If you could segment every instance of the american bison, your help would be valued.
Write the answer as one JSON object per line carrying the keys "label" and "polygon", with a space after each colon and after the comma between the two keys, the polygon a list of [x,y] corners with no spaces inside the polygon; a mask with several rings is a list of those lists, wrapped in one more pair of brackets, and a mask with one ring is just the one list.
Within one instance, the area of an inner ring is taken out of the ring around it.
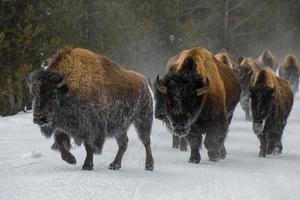
{"label": "american bison", "polygon": [[[150,85],[152,85],[151,89],[152,88],[153,89],[155,102],[155,118],[159,120],[163,121],[169,131],[171,130],[171,128],[168,123],[167,124],[165,111],[162,103],[164,100],[164,96],[161,92],[160,94],[159,90],[155,87],[152,86],[156,83]],[[178,148],[182,151],[187,151],[187,144],[185,140],[185,139],[179,137],[173,134],[172,137],[172,148]],[[176,62],[182,52],[169,59],[166,67],[167,71],[172,70],[174,70],[171,68],[175,67]]]}
{"label": "american bison", "polygon": [[236,105],[239,101],[240,91],[238,80],[232,70],[218,61],[211,52],[203,48],[193,48],[182,52],[176,62],[166,75],[160,80],[158,75],[154,85],[164,98],[160,103],[165,112],[166,122],[174,135],[184,138],[188,141],[191,151],[189,162],[194,163],[199,163],[201,159],[199,149],[202,144],[202,135],[206,133],[204,144],[208,151],[208,156],[211,161],[215,161],[225,158],[226,154],[224,143],[229,125],[231,121]]}
{"label": "american bison", "polygon": [[232,55],[225,49],[221,49],[216,55],[215,53],[215,58],[219,61],[227,66],[232,69],[236,66],[236,63]]}
{"label": "american bison", "polygon": [[255,61],[255,60],[249,57],[242,57],[238,60],[240,64],[235,67],[234,70],[235,72],[238,76],[240,80],[241,95],[240,102],[242,108],[245,112],[245,119],[249,121],[252,119],[250,109],[250,104],[249,87],[255,75],[259,70],[259,67]]}
{"label": "american bison", "polygon": [[260,68],[261,69],[266,68],[264,67],[269,67],[276,73],[278,66],[277,60],[275,56],[274,56],[270,50],[267,50],[263,51],[259,57],[258,57],[256,61]]}
{"label": "american bison", "polygon": [[296,56],[292,54],[288,54],[285,58],[282,64],[279,69],[279,76],[284,79],[288,81],[291,85],[294,92],[294,93],[298,92],[299,88],[299,84],[300,68],[298,64]]}
{"label": "american bison", "polygon": [[283,148],[281,142],[282,134],[287,122],[287,119],[291,110],[293,103],[293,94],[292,89],[288,83],[288,82],[276,76],[276,74],[270,69],[272,68],[267,67],[256,74],[255,78],[253,82],[250,87],[251,108],[253,115],[253,128],[254,132],[260,140],[260,148],[259,157],[264,157],[268,154],[280,154]]}
{"label": "american bison", "polygon": [[54,134],[55,141],[53,148],[60,151],[62,159],[71,164],[76,164],[76,159],[70,152],[70,138],[73,138],[77,145],[84,143],[87,154],[82,170],[93,170],[93,155],[101,152],[106,138],[113,137],[115,138],[119,147],[118,153],[108,168],[116,170],[121,167],[122,158],[127,148],[128,139],[127,135],[127,131],[130,125],[134,125],[146,151],[146,155],[145,170],[153,170],[154,164],[150,144],[150,134],[152,126],[153,116],[153,106],[150,91],[143,76],[135,72],[123,68],[114,63],[104,56],[92,52],[88,50],[77,48],[69,48],[61,50],[56,56],[54,56],[46,69],[34,71],[28,76],[28,81],[33,99],[33,114],[34,122],[40,126],[43,134],[48,137]]}

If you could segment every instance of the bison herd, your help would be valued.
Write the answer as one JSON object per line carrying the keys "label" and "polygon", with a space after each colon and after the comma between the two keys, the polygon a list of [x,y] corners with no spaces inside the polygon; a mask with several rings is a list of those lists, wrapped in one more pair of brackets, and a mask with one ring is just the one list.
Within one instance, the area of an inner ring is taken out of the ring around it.
{"label": "bison herd", "polygon": [[[243,56],[236,59],[225,49],[215,54],[204,48],[197,48],[186,49],[170,59],[167,64],[165,74],[148,83],[142,75],[133,71],[125,69],[103,56],[85,49],[75,48],[66,48],[59,50],[57,54],[50,59],[47,67],[32,72],[28,75],[27,80],[33,100],[33,120],[40,128],[43,135],[49,138],[53,135],[54,140],[53,149],[59,151],[63,160],[70,164],[76,164],[76,159],[70,151],[71,145],[70,138],[78,145],[84,144],[86,151],[86,157],[82,170],[93,170],[93,155],[101,152],[106,138],[115,138],[119,148],[117,153],[109,168],[115,170],[120,169],[123,156],[127,148],[128,139],[127,132],[130,125],[134,125],[138,135],[144,146],[146,154],[145,165],[145,170],[154,170],[154,161],[152,156],[150,136],[153,118],[153,109],[155,118],[162,121],[173,135],[173,148],[178,148],[183,151],[187,151],[187,143],[191,150],[189,162],[198,164],[202,158],[199,152],[203,142],[210,161],[217,161],[226,157],[225,139],[237,104],[240,103],[246,119],[253,122],[253,130],[260,142],[259,156],[264,157],[269,154],[280,154],[283,148],[281,140],[293,103],[294,94],[298,91],[300,70],[295,55],[289,53],[280,66],[271,51],[264,51],[257,59]],[[150,90],[154,91],[155,109]],[[279,77],[275,74],[278,69]]]}

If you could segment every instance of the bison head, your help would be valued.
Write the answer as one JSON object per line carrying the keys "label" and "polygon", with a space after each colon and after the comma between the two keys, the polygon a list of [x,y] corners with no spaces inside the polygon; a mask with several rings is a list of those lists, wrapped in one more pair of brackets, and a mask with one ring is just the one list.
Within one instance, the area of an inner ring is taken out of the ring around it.
{"label": "bison head", "polygon": [[253,69],[249,66],[245,65],[239,65],[237,66],[233,69],[236,74],[240,80],[241,88],[248,88],[249,85],[254,72],[253,73]]}
{"label": "bison head", "polygon": [[32,106],[33,110],[33,122],[41,126],[50,125],[52,121],[52,112],[57,108],[63,97],[68,91],[68,88],[62,76],[56,73],[45,70],[36,70],[29,74],[27,78],[27,82],[29,86],[31,95],[33,100]]}
{"label": "bison head", "polygon": [[163,80],[160,80],[158,75],[154,85],[157,91],[156,98],[160,95],[161,101],[159,103],[160,108],[162,109],[165,117],[165,119],[171,128],[173,134],[180,137],[184,137],[189,134],[192,125],[197,119],[202,107],[203,101],[209,89],[209,81],[196,74],[195,72],[186,70],[182,70],[177,72],[166,75]]}
{"label": "bison head", "polygon": [[258,123],[262,123],[269,115],[271,111],[273,103],[273,99],[275,98],[275,93],[274,88],[272,88],[268,86],[263,85],[260,85],[256,86],[251,86],[250,88],[251,108],[253,116],[253,121]]}

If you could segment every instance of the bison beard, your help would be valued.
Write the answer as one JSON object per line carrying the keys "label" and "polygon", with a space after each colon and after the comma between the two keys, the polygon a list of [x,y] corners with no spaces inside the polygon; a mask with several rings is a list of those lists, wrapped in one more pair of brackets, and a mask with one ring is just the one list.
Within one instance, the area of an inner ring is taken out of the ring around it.
{"label": "bison beard", "polygon": [[237,79],[231,69],[223,65],[214,58],[212,54],[205,49],[199,48],[187,50],[181,55],[176,65],[177,69],[170,71],[166,74],[162,80],[157,79],[155,85],[159,92],[164,95],[161,105],[166,115],[165,121],[175,135],[186,138],[190,146],[191,152],[189,162],[194,163],[199,163],[201,159],[199,149],[201,148],[203,135],[206,134],[204,144],[208,151],[208,156],[211,161],[215,161],[225,158],[226,154],[224,143],[226,136],[228,127],[231,121],[235,107],[239,100],[240,91]]}
{"label": "bison beard", "polygon": [[[103,89],[103,93],[99,94],[95,91],[94,95],[97,96],[97,101],[83,99],[77,95],[75,91],[70,89],[67,81],[61,81],[66,78],[48,69],[46,70],[40,70],[32,72],[28,80],[31,92],[34,97],[33,105],[35,122],[39,124],[42,132],[47,138],[54,134],[55,143],[52,146],[53,149],[60,151],[62,159],[71,164],[76,164],[76,159],[69,151],[71,147],[70,138],[73,138],[77,145],[84,143],[87,154],[82,169],[87,170],[93,169],[93,155],[101,152],[106,138],[111,137],[115,138],[118,144],[119,149],[115,158],[108,168],[113,169],[120,169],[122,158],[127,148],[128,139],[127,134],[127,130],[132,123],[135,127],[139,137],[144,145],[146,154],[145,170],[153,170],[154,166],[150,144],[150,138],[153,116],[152,100],[150,92],[145,80],[136,88],[132,88],[132,93],[138,96],[121,95],[117,96],[109,96]],[[116,87],[116,83],[107,88],[110,91]],[[133,72],[127,72],[132,76],[140,76]],[[54,94],[53,97],[49,98],[49,94]],[[42,115],[45,120],[39,120]],[[126,77],[125,71],[123,76]],[[123,82],[123,85],[128,84]]]}
{"label": "bison beard", "polygon": [[277,77],[271,69],[267,67],[261,71],[256,74],[255,79],[253,83],[250,88],[251,105],[251,109],[253,114],[253,130],[255,134],[256,134],[260,141],[260,146],[259,157],[264,157],[268,154],[272,154],[272,153],[277,155],[281,153],[283,148],[281,142],[282,134],[287,122],[287,119],[291,110],[293,103],[293,93],[291,88],[287,82]]}

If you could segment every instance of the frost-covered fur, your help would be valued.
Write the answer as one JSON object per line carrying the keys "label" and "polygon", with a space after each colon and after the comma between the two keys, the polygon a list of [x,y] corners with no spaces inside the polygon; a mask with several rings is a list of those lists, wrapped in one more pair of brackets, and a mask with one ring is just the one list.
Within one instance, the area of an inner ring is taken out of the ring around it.
{"label": "frost-covered fur", "polygon": [[[52,148],[59,150],[62,154],[62,159],[71,164],[77,163],[74,157],[69,151],[70,147],[69,137],[73,138],[77,145],[84,143],[87,151],[87,157],[83,169],[93,169],[93,153],[101,153],[104,142],[106,138],[111,137],[116,138],[119,148],[118,154],[110,166],[111,169],[119,169],[121,166],[121,162],[123,155],[126,150],[128,141],[127,134],[127,130],[132,123],[135,127],[139,137],[145,146],[146,152],[146,163],[145,170],[153,170],[153,161],[150,144],[150,136],[153,118],[153,104],[151,95],[148,87],[145,81],[138,87],[132,88],[130,93],[120,92],[122,93],[111,97],[109,91],[114,89],[116,91],[118,86],[108,83],[107,87],[102,94],[96,93],[97,101],[82,100],[74,91],[70,90],[67,83],[60,84],[66,78],[48,69],[46,70],[40,70],[32,72],[28,79],[31,91],[34,97],[33,106],[35,123],[40,125],[42,133],[47,137],[55,136],[55,142]],[[56,98],[50,98],[54,92]],[[123,85],[128,84],[123,81]]]}
{"label": "frost-covered fur", "polygon": [[260,149],[259,156],[264,157],[268,154],[280,154],[283,148],[282,145],[281,140],[285,126],[293,104],[293,94],[292,89],[288,83],[288,82],[276,76],[270,67],[266,67],[266,68],[257,73],[253,82],[250,88],[251,104],[251,108],[253,115],[253,131],[258,137],[260,141]]}

